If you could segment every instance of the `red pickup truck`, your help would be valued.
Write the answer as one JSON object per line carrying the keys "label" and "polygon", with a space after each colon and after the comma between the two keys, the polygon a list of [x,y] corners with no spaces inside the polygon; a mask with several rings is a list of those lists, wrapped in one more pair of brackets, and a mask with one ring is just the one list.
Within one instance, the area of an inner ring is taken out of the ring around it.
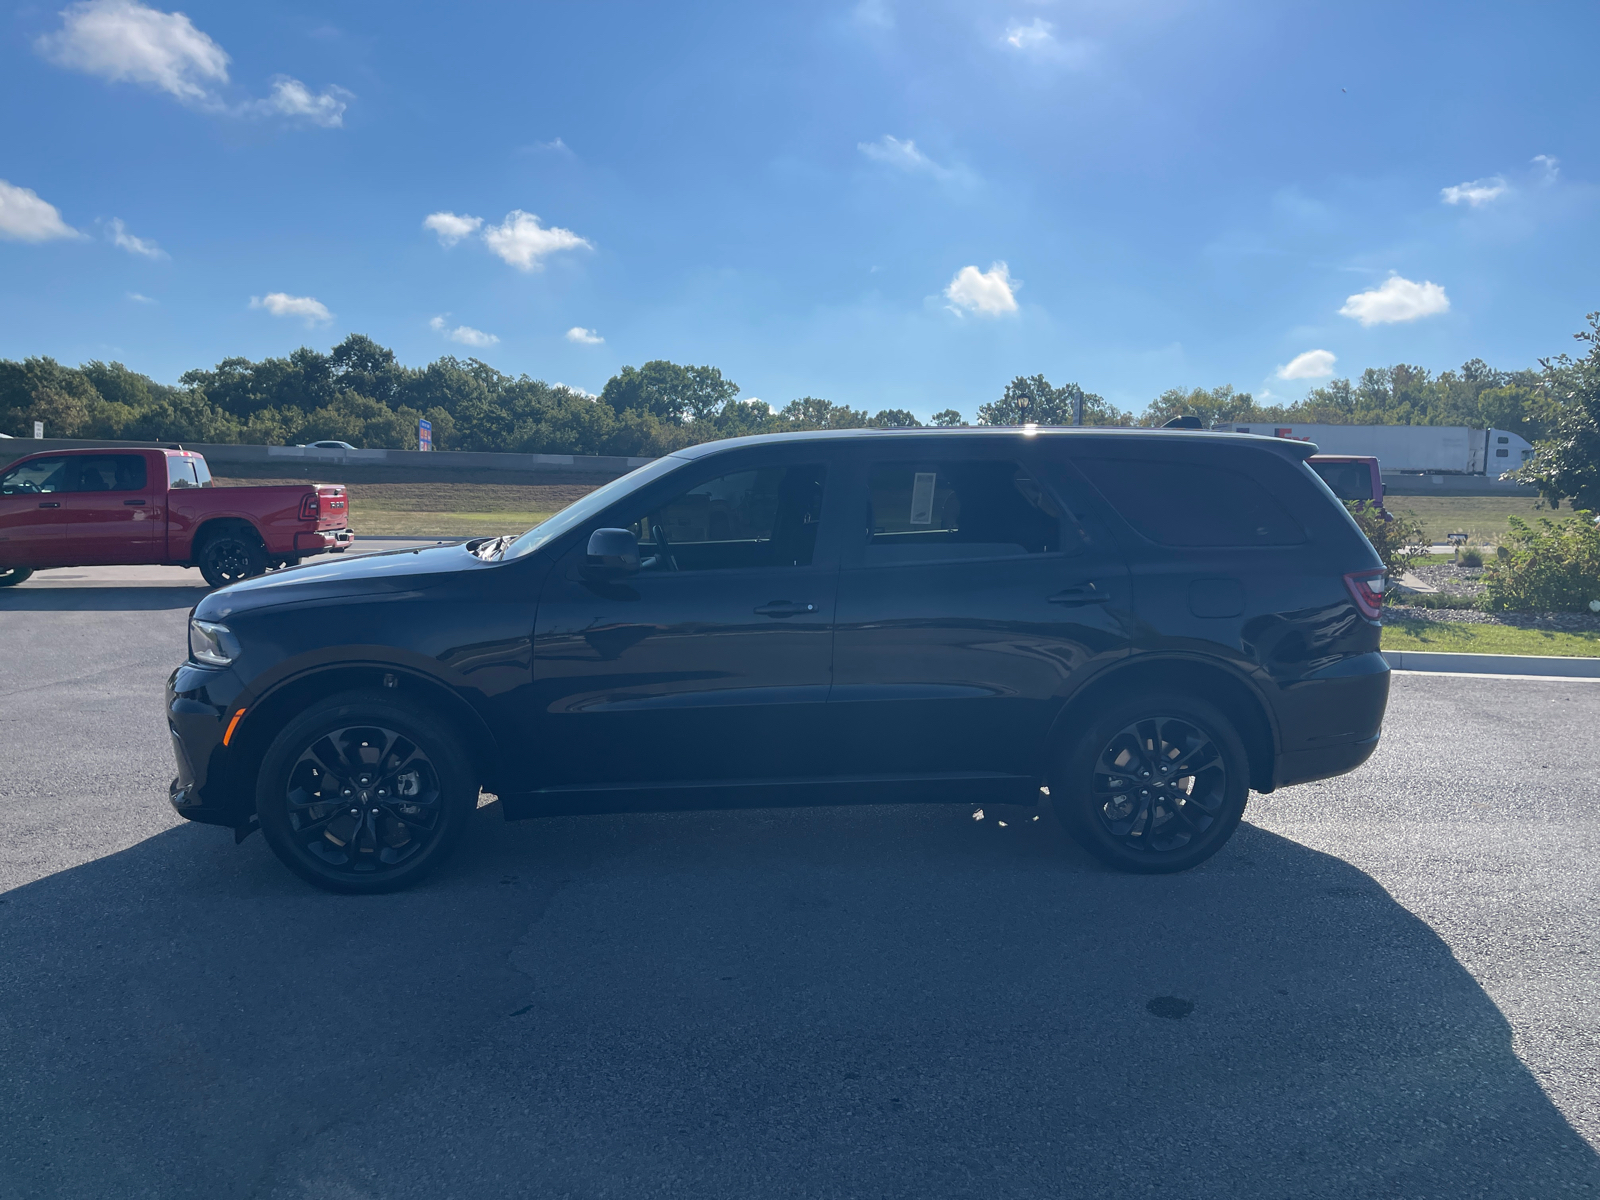
{"label": "red pickup truck", "polygon": [[348,499],[343,485],[305,484],[215,488],[203,455],[176,449],[80,449],[37,453],[14,461],[0,473],[0,587],[20,583],[38,569],[87,565],[155,564],[199,567],[208,584],[216,588],[264,572],[268,567],[294,565],[306,556],[349,548],[355,538],[348,526]]}

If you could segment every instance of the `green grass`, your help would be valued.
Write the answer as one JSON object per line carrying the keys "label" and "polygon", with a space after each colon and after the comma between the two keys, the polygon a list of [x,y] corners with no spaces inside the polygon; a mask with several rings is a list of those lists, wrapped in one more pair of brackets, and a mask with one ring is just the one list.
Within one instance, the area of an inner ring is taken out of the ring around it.
{"label": "green grass", "polygon": [[1559,656],[1566,657],[1600,657],[1600,632],[1571,633],[1469,623],[1402,620],[1386,617],[1381,643],[1382,649],[1468,653]]}
{"label": "green grass", "polygon": [[350,524],[358,536],[470,537],[521,533],[553,515],[549,512],[420,512],[377,509],[355,502],[351,509]]}
{"label": "green grass", "polygon": [[1565,516],[1570,511],[1565,507],[1554,513],[1534,497],[1424,497],[1391,495],[1385,498],[1385,507],[1394,514],[1412,517],[1421,522],[1430,544],[1442,544],[1450,533],[1465,532],[1473,542],[1498,544],[1508,531],[1508,516],[1515,515],[1531,523],[1543,516]]}

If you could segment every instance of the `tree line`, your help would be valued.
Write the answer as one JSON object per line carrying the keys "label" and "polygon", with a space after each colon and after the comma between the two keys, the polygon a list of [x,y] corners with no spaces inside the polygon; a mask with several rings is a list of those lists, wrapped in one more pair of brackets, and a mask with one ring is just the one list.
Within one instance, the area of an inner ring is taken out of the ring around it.
{"label": "tree line", "polygon": [[[806,395],[776,409],[761,400],[740,401],[738,385],[713,366],[683,366],[662,359],[620,370],[596,397],[576,389],[501,372],[479,360],[445,356],[419,369],[402,366],[392,351],[361,335],[350,335],[327,353],[304,347],[282,358],[227,358],[212,368],[186,371],[176,386],[159,383],[116,362],[67,367],[45,357],[0,361],[0,432],[29,437],[35,421],[43,421],[48,436],[209,443],[293,444],[336,438],[361,447],[415,448],[418,418],[430,420],[437,449],[654,456],[698,442],[756,433],[866,427],[920,427],[920,419],[901,408],[870,412]],[[1081,400],[1084,424],[1157,426],[1176,415],[1198,415],[1203,421],[1468,425],[1513,430],[1537,442],[1555,427],[1561,407],[1544,370],[1499,371],[1477,359],[1438,374],[1407,364],[1365,370],[1358,379],[1334,379],[1291,404],[1264,404],[1230,386],[1167,390],[1136,416],[1073,383],[1054,386],[1042,375],[1018,376],[973,415],[976,424],[1070,424]],[[960,411],[948,409],[930,417],[933,427],[968,424]]]}

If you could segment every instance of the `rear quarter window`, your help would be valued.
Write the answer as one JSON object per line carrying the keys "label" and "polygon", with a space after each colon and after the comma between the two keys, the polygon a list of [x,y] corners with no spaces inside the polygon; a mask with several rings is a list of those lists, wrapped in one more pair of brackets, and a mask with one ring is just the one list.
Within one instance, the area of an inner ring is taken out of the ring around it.
{"label": "rear quarter window", "polygon": [[1267,488],[1235,465],[1185,458],[1119,456],[1078,459],[1075,464],[1126,522],[1150,542],[1177,547],[1295,546],[1306,541],[1305,529]]}

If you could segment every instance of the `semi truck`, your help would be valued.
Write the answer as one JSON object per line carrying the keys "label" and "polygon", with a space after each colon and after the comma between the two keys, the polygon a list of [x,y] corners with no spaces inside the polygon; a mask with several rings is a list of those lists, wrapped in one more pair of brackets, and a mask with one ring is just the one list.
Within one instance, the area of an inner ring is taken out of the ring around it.
{"label": "semi truck", "polygon": [[1505,430],[1450,426],[1251,423],[1221,423],[1213,428],[1314,442],[1320,455],[1378,459],[1385,473],[1477,475],[1495,478],[1504,472],[1518,468],[1533,454],[1533,446],[1519,435]]}

